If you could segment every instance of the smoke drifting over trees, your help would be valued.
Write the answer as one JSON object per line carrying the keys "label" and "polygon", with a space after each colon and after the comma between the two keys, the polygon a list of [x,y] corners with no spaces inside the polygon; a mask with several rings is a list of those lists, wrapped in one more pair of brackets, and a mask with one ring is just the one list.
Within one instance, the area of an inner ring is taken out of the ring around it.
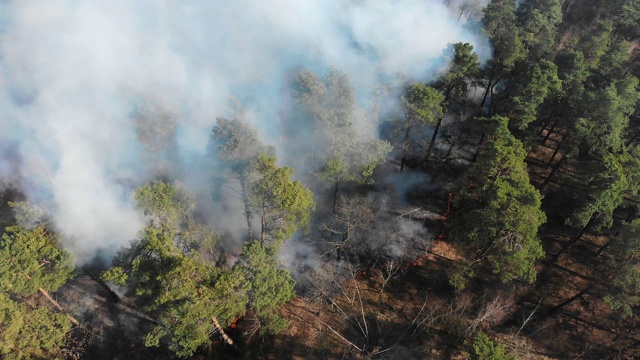
{"label": "smoke drifting over trees", "polygon": [[[0,136],[0,171],[27,195],[29,201],[47,207],[66,244],[81,263],[101,252],[107,256],[136,236],[144,222],[129,196],[132,188],[158,176],[181,180],[200,195],[210,192],[203,184],[205,155],[210,133],[217,116],[236,116],[229,97],[237,98],[244,108],[242,119],[262,132],[267,143],[278,148],[281,163],[296,165],[295,154],[284,153],[280,139],[284,137],[281,118],[292,100],[287,88],[293,74],[303,67],[323,75],[331,65],[349,75],[360,98],[372,92],[377,82],[402,74],[416,80],[430,80],[447,65],[440,56],[449,43],[470,42],[483,59],[490,55],[486,40],[464,25],[474,9],[451,3],[449,9],[440,1],[303,1],[285,0],[270,2],[236,1],[201,1],[182,3],[159,1],[123,1],[99,1],[17,1],[0,3],[0,124],[5,130]],[[310,144],[308,137],[286,138],[287,142]],[[231,220],[242,221],[242,215]]]}
{"label": "smoke drifting over trees", "polygon": [[640,0],[271,0],[267,1],[67,0],[0,0],[0,358],[132,359],[164,358],[329,359],[640,358],[640,79]]}

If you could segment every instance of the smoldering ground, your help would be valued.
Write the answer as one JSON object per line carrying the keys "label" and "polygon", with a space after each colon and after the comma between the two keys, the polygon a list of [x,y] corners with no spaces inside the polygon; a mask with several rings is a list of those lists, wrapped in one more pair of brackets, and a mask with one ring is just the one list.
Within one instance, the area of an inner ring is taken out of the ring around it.
{"label": "smoldering ground", "polygon": [[[448,1],[450,9],[441,0],[361,1],[340,0],[206,1],[67,1],[63,0],[39,1],[20,0],[0,2],[0,124],[4,130],[0,136],[0,171],[33,202],[48,208],[67,245],[81,263],[91,259],[98,251],[107,256],[136,236],[144,221],[129,197],[132,187],[162,176],[184,182],[198,194],[208,194],[207,177],[215,163],[206,158],[207,141],[216,116],[232,116],[228,97],[237,97],[245,109],[244,119],[263,132],[267,141],[279,148],[278,114],[289,96],[283,88],[292,69],[306,68],[322,73],[331,65],[349,75],[357,91],[367,92],[374,84],[402,72],[407,79],[430,80],[447,65],[439,57],[448,43],[471,42],[483,59],[490,55],[486,40],[464,25],[473,12],[469,11],[461,18],[458,13],[461,5],[481,2]],[[216,212],[219,206],[203,206],[213,212],[205,215],[209,222],[245,226],[241,215]],[[296,154],[278,153],[284,164]],[[306,138],[286,140],[307,143]]]}

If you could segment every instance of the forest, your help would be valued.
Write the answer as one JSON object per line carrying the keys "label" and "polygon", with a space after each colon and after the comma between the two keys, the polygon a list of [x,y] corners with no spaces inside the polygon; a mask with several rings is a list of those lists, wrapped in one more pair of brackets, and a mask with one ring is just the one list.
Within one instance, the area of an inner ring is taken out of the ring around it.
{"label": "forest", "polygon": [[0,5],[0,123],[5,130],[0,138],[0,359],[640,359],[640,0],[487,0],[311,1],[304,6],[297,2],[171,5],[153,1],[73,4],[57,0],[44,5],[10,1]]}

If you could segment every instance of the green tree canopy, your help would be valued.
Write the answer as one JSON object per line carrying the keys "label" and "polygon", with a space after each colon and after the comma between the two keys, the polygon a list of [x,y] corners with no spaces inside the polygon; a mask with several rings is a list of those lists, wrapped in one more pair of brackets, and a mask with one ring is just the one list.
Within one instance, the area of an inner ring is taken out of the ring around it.
{"label": "green tree canopy", "polygon": [[441,89],[444,95],[444,101],[450,107],[451,98],[465,98],[472,81],[479,75],[480,69],[480,64],[478,60],[478,55],[473,50],[473,45],[466,43],[458,43],[450,45],[448,51],[453,50],[453,56],[450,67],[443,77],[436,83],[437,87]]}
{"label": "green tree canopy", "polygon": [[11,226],[6,229],[0,242],[0,288],[16,296],[28,296],[37,292],[39,288],[49,291],[55,291],[71,277],[74,269],[71,255],[66,251],[61,249],[58,238],[43,226],[39,226],[30,231],[18,226]]}
{"label": "green tree canopy", "polygon": [[287,325],[287,321],[278,314],[278,306],[287,302],[295,296],[294,288],[295,282],[287,271],[280,268],[275,248],[262,246],[257,242],[253,242],[246,245],[238,261],[234,266],[233,271],[237,271],[237,275],[249,282],[249,305],[259,319],[264,323],[261,327],[261,331],[275,333],[282,331]]}
{"label": "green tree canopy", "polygon": [[499,343],[492,341],[483,331],[478,331],[474,339],[473,346],[475,356],[474,359],[479,360],[516,360],[516,357],[512,355],[508,355],[505,346]]}
{"label": "green tree canopy", "polygon": [[486,80],[486,84],[481,107],[484,105],[488,95],[493,92],[493,88],[501,81],[511,73],[517,62],[525,58],[526,54],[521,38],[519,29],[516,22],[516,7],[515,0],[492,0],[483,10],[484,15],[483,20],[484,31],[489,39],[493,49],[493,56],[489,61],[484,70],[484,77]]}
{"label": "green tree canopy", "polygon": [[0,315],[0,355],[6,359],[18,359],[51,358],[57,356],[58,350],[64,345],[67,333],[71,327],[69,319],[63,314],[52,311],[38,299],[37,294],[44,291],[55,291],[72,277],[73,268],[71,255],[60,248],[58,238],[42,225],[38,225],[29,230],[17,225],[6,228],[0,243]]}
{"label": "green tree canopy", "polygon": [[371,176],[376,166],[383,161],[392,148],[388,142],[375,139],[368,135],[371,131],[361,128],[374,126],[378,119],[367,118],[365,112],[357,105],[355,92],[347,75],[332,67],[327,74],[321,79],[312,72],[305,70],[300,73],[297,79],[296,100],[313,119],[313,140],[311,146],[310,167],[316,170],[317,177],[326,182],[334,185],[334,212],[336,211],[339,183],[344,180],[359,183],[371,183]]}
{"label": "green tree canopy", "polygon": [[180,223],[186,220],[195,206],[195,199],[192,193],[186,189],[179,183],[173,184],[160,181],[155,181],[134,189],[133,196],[137,203],[137,207],[143,211],[145,215],[150,216],[153,221],[158,221],[162,224],[169,225]]}
{"label": "green tree canopy", "polygon": [[[273,332],[280,330],[283,323],[273,307],[290,299],[293,293],[293,282],[283,270],[277,269],[277,261],[273,252],[267,260],[266,251],[260,247],[247,247],[241,257],[241,263],[230,270],[219,268],[205,260],[198,251],[187,251],[179,245],[182,237],[191,230],[179,221],[151,222],[129,248],[122,251],[114,261],[114,267],[103,274],[104,278],[122,285],[127,284],[135,286],[136,294],[142,297],[146,303],[145,309],[157,319],[157,323],[145,337],[145,345],[158,346],[162,340],[180,357],[191,357],[200,347],[208,343],[212,332],[218,330],[216,323],[227,326],[237,317],[244,315],[250,306],[264,321],[264,330]],[[264,191],[279,196],[274,204],[286,208],[294,208],[305,195],[291,195],[292,189],[298,187],[288,179],[290,171],[275,167],[275,159],[260,154],[257,159],[263,159],[278,174],[264,173],[280,187],[264,187]],[[142,204],[155,203],[157,192],[173,194],[187,189],[179,189],[178,185],[156,182],[134,190],[134,195]],[[182,196],[161,197],[163,206],[150,207],[162,213],[179,213],[183,207]],[[156,217],[158,213],[150,211],[148,215]],[[296,213],[299,222],[304,214]],[[208,234],[215,239],[215,235],[207,229]],[[192,214],[182,214],[190,219]]]}
{"label": "green tree canopy", "polygon": [[496,116],[483,120],[488,136],[481,149],[477,161],[470,170],[459,190],[455,195],[455,214],[450,235],[467,256],[474,257],[465,271],[456,275],[452,282],[459,288],[464,286],[463,276],[478,265],[489,268],[492,272],[498,274],[502,280],[523,279],[531,282],[535,280],[536,272],[533,263],[544,255],[537,233],[539,227],[547,219],[540,208],[542,195],[530,184],[524,160],[526,153],[521,143],[507,129],[507,118]]}
{"label": "green tree canopy", "polygon": [[531,57],[533,54],[538,60],[551,51],[557,35],[557,29],[562,19],[562,11],[560,3],[556,0],[524,0],[518,8],[517,12],[524,46]]}
{"label": "green tree canopy", "polygon": [[612,280],[607,282],[607,290],[604,298],[605,302],[619,315],[625,318],[633,316],[633,308],[640,305],[640,219],[637,219],[632,222],[623,225],[617,238],[610,240],[613,242],[611,247],[615,254],[610,261],[611,265],[614,270]]}
{"label": "green tree canopy", "polygon": [[258,177],[253,184],[250,199],[254,212],[260,214],[262,227],[261,234],[262,245],[268,237],[271,244],[278,246],[285,240],[292,236],[297,229],[305,229],[309,226],[311,213],[315,207],[312,192],[299,182],[291,180],[293,169],[286,167],[278,167],[275,157],[259,154],[253,163]]}
{"label": "green tree canopy", "polygon": [[188,357],[209,340],[210,333],[215,330],[213,318],[225,325],[246,311],[246,297],[242,280],[236,276],[231,276],[204,261],[193,242],[207,241],[212,247],[218,238],[210,229],[196,223],[191,215],[196,203],[190,192],[179,184],[153,182],[134,189],[133,196],[138,202],[138,207],[152,219],[128,249],[124,249],[114,260],[114,266],[103,274],[104,278],[122,285],[135,285],[137,295],[143,296],[147,304],[145,308],[157,318],[158,324],[145,336],[145,345],[156,347],[163,338],[167,341],[171,350],[181,357]]}
{"label": "green tree canopy", "polygon": [[550,96],[561,91],[561,82],[558,77],[556,65],[548,60],[541,60],[526,71],[514,77],[506,93],[507,99],[500,104],[499,108],[503,114],[509,114],[510,122],[510,126],[519,130],[524,130],[533,122],[537,119],[539,106]]}
{"label": "green tree canopy", "polygon": [[610,227],[613,223],[613,211],[622,204],[625,192],[629,190],[630,186],[624,166],[620,158],[613,154],[607,154],[602,161],[596,161],[588,163],[589,167],[582,172],[591,178],[586,187],[581,187],[575,186],[576,193],[574,195],[577,199],[577,204],[576,209],[572,215],[566,219],[566,224],[582,229],[591,220],[597,220],[597,224],[595,228]]}
{"label": "green tree canopy", "polygon": [[602,158],[609,152],[620,152],[624,144],[624,135],[629,122],[629,117],[634,111],[640,95],[637,89],[639,80],[632,76],[629,76],[612,84],[603,89],[587,92],[583,101],[583,114],[576,122],[574,131],[575,143],[574,151],[578,151],[578,155],[581,159],[596,158]]}
{"label": "green tree canopy", "polygon": [[59,358],[58,350],[65,344],[66,334],[71,328],[71,324],[64,314],[55,313],[43,306],[33,308],[13,300],[7,294],[0,292],[0,356],[4,359],[10,360],[17,359],[46,359]]}

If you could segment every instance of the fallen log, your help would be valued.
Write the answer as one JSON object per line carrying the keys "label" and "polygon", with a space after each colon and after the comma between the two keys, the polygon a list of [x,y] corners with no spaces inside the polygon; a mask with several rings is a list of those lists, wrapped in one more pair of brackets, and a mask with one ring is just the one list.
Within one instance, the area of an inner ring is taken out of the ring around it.
{"label": "fallen log", "polygon": [[115,303],[119,303],[121,299],[120,298],[103,280],[96,276],[85,268],[81,269],[93,280],[99,284],[103,289],[107,291],[107,292]]}
{"label": "fallen log", "polygon": [[211,318],[214,325],[218,331],[225,342],[229,345],[233,346],[233,341],[225,332],[214,315]]}
{"label": "fallen log", "polygon": [[48,292],[42,288],[38,288],[39,292],[45,296],[56,308],[64,314],[65,314],[68,319],[75,325],[79,327],[80,327],[80,325],[79,321],[66,312],[58,302],[52,298]]}

